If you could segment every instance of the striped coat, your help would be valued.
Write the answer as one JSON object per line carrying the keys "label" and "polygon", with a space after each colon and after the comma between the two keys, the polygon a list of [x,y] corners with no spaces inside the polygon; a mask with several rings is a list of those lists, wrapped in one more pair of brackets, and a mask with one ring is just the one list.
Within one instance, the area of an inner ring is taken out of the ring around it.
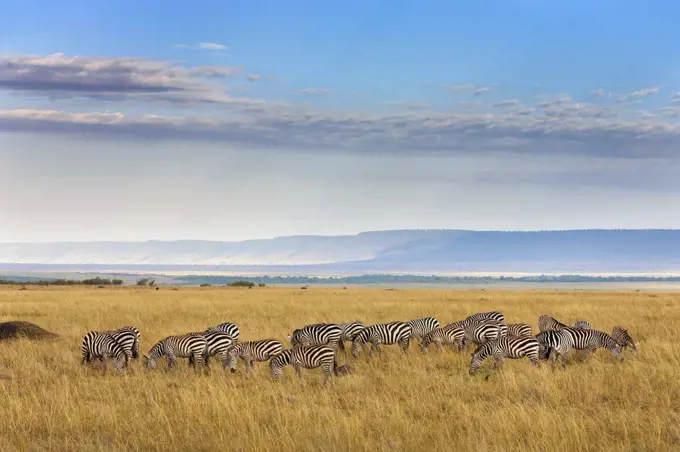
{"label": "striped coat", "polygon": [[469,372],[470,376],[474,376],[484,360],[489,357],[495,358],[489,369],[489,373],[485,378],[488,379],[496,364],[502,364],[504,358],[517,359],[524,357],[528,357],[533,366],[539,366],[539,343],[534,337],[509,337],[505,336],[485,343],[479,346],[472,354]]}
{"label": "striped coat", "polygon": [[432,344],[436,344],[438,349],[441,351],[444,345],[456,346],[459,351],[463,349],[463,344],[464,330],[458,326],[452,325],[448,325],[442,328],[438,328],[426,334],[421,341],[421,352],[426,353],[428,348]]}
{"label": "striped coat", "polygon": [[336,375],[335,371],[338,367],[335,350],[329,346],[325,345],[316,345],[312,346],[300,346],[290,349],[285,350],[270,359],[270,369],[273,379],[278,380],[281,375],[283,367],[287,365],[292,365],[300,378],[302,378],[301,368],[312,369],[321,367],[325,376],[324,380],[324,384],[332,377]]}
{"label": "striped coat", "polygon": [[254,366],[253,362],[261,362],[266,361],[282,352],[283,350],[283,343],[275,339],[260,340],[243,342],[238,343],[230,348],[227,354],[232,373],[237,372],[237,358],[241,358],[245,364],[245,370],[246,376]]}
{"label": "striped coat", "polygon": [[356,336],[352,344],[352,355],[356,358],[364,345],[371,344],[368,357],[370,357],[374,351],[380,352],[380,344],[388,345],[395,344],[399,344],[403,352],[407,351],[412,333],[411,326],[404,322],[397,321],[392,322],[372,325],[365,328]]}
{"label": "striped coat", "polygon": [[128,356],[121,344],[117,342],[111,334],[107,333],[91,331],[87,333],[83,339],[81,349],[81,365],[96,359],[101,360],[103,373],[107,374],[107,360],[111,361],[113,366],[119,374],[123,373],[128,364]]}
{"label": "striped coat", "polygon": [[205,337],[201,334],[193,333],[179,336],[168,336],[154,345],[151,349],[148,355],[144,355],[146,359],[146,369],[156,369],[157,361],[164,355],[169,367],[173,367],[177,358],[192,358],[192,364],[196,369],[204,364],[204,356],[207,345]]}

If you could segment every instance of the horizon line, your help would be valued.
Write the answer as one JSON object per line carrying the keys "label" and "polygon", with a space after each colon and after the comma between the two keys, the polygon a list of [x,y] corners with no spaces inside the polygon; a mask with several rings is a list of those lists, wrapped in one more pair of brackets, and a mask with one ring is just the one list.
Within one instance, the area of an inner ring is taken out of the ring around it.
{"label": "horizon line", "polygon": [[365,234],[399,232],[457,232],[480,233],[488,232],[505,233],[538,233],[561,232],[607,232],[626,231],[630,232],[653,231],[680,231],[680,228],[586,228],[564,229],[469,229],[447,228],[418,228],[414,229],[400,229],[368,230],[355,233],[339,234],[298,234],[236,240],[179,238],[171,239],[155,239],[151,238],[131,240],[112,240],[108,239],[86,240],[81,241],[75,240],[29,241],[12,242],[0,241],[0,245],[45,244],[70,243],[84,244],[91,243],[144,243],[157,242],[161,243],[178,242],[205,242],[228,243],[239,243],[257,241],[264,241],[280,239],[303,238],[326,238],[355,237]]}

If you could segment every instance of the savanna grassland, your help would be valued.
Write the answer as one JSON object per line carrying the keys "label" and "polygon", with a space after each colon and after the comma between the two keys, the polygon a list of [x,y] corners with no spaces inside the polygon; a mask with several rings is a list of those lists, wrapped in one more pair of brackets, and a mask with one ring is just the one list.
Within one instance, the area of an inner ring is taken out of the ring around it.
{"label": "savanna grassland", "polygon": [[[34,342],[20,340],[0,342],[0,450],[121,451],[227,450],[250,451],[415,451],[424,450],[527,451],[661,451],[680,450],[680,293],[666,292],[420,290],[255,288],[251,290],[235,288],[113,288],[101,289],[32,287],[22,291],[15,288],[0,288],[0,321],[28,320],[60,335],[60,339]],[[227,320],[239,324],[242,340],[286,337],[294,328],[310,323],[361,320],[367,324],[433,315],[443,324],[488,309],[502,311],[509,323],[525,321],[537,329],[537,316],[546,313],[568,323],[585,318],[596,328],[608,331],[617,323],[627,327],[640,349],[638,357],[626,350],[624,363],[616,362],[608,351],[601,349],[587,362],[571,351],[567,370],[552,372],[548,363],[535,370],[527,360],[506,360],[503,368],[484,381],[489,360],[477,376],[468,377],[469,354],[433,348],[425,356],[413,342],[406,357],[395,346],[383,346],[383,354],[368,361],[364,351],[356,360],[340,355],[340,363],[351,362],[357,371],[323,387],[321,369],[303,370],[304,381],[298,380],[292,368],[286,368],[281,382],[271,382],[267,363],[256,363],[256,372],[245,378],[241,360],[238,374],[225,373],[214,358],[209,375],[193,373],[183,360],[169,373],[163,362],[156,371],[147,372],[135,361],[123,377],[79,364],[81,339],[87,331],[113,329],[130,324],[140,328],[142,353],[167,335],[198,331]]]}

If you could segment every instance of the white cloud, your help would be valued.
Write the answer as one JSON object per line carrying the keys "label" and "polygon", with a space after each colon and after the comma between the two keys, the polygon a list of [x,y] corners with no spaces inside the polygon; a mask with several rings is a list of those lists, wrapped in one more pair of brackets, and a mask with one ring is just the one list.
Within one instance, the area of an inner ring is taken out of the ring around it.
{"label": "white cloud", "polygon": [[493,104],[492,106],[498,108],[518,107],[522,105],[521,104],[519,100],[515,99],[511,99],[507,100],[504,100]]}
{"label": "white cloud", "polygon": [[311,95],[321,95],[329,93],[331,91],[327,88],[304,88],[306,89],[301,89],[297,91],[298,94]]}
{"label": "white cloud", "polygon": [[654,95],[658,93],[660,89],[657,87],[648,87],[650,88],[639,89],[641,90],[634,91],[628,94],[629,99],[630,98],[643,98],[649,96]]}
{"label": "white cloud", "polygon": [[211,42],[201,42],[194,44],[190,45],[182,44],[177,45],[174,47],[185,49],[189,49],[212,50],[228,50],[227,46],[222,44]]}
{"label": "white cloud", "polygon": [[472,94],[475,96],[478,96],[491,91],[493,89],[490,87],[482,87],[475,89]]}

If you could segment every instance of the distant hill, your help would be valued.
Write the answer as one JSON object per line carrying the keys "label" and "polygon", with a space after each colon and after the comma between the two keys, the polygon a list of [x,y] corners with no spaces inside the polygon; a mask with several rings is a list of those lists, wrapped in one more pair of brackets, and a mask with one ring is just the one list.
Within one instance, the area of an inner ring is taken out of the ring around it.
{"label": "distant hill", "polygon": [[530,231],[397,230],[389,231],[367,232],[349,236],[296,236],[236,242],[201,241],[79,242],[0,244],[0,263],[14,267],[28,268],[34,265],[122,269],[146,268],[169,269],[218,269],[236,271],[281,271],[366,273],[371,272],[542,272],[550,273],[625,272],[680,272],[680,230],[598,230]]}

